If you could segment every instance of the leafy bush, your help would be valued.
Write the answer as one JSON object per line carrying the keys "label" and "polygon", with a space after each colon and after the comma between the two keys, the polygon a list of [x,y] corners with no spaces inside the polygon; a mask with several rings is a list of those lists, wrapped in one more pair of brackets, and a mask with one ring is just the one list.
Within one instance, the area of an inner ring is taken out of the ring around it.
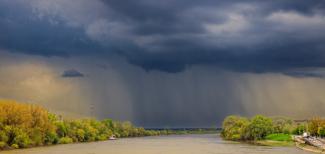
{"label": "leafy bush", "polygon": [[319,128],[322,128],[320,127],[325,126],[325,121],[318,117],[315,117],[311,119],[308,123],[308,130],[310,134],[310,135],[315,136],[319,136]]}
{"label": "leafy bush", "polygon": [[44,138],[44,143],[48,145],[53,144],[57,144],[59,139],[57,134],[54,132],[46,132],[45,139]]}
{"label": "leafy bush", "polygon": [[319,136],[324,137],[325,137],[325,127],[323,126],[322,126],[318,128],[318,132],[317,132]]}
{"label": "leafy bush", "polygon": [[0,141],[0,150],[3,149],[5,149],[7,146],[6,142]]}
{"label": "leafy bush", "polygon": [[85,131],[84,130],[79,128],[79,130],[78,128],[76,132],[76,136],[78,140],[78,141],[83,142],[85,138]]}
{"label": "leafy bush", "polygon": [[57,121],[56,123],[55,121],[56,129],[57,127],[56,132],[58,135],[58,136],[63,137],[67,136],[68,132],[68,127],[66,122],[61,121]]}
{"label": "leafy bush", "polygon": [[19,147],[17,144],[13,144],[12,143],[11,148],[16,149],[20,148]]}
{"label": "leafy bush", "polygon": [[38,129],[34,129],[30,134],[30,138],[32,142],[33,145],[43,145],[44,141],[43,132],[42,134],[41,130]]}
{"label": "leafy bush", "polygon": [[298,135],[302,135],[306,130],[306,126],[304,125],[299,125],[301,124],[298,125],[293,129],[292,134]]}
{"label": "leafy bush", "polygon": [[7,142],[9,138],[5,132],[6,131],[0,131],[0,142],[2,142],[6,143]]}
{"label": "leafy bush", "polygon": [[279,133],[290,134],[295,128],[293,124],[294,124],[293,120],[290,119],[286,117],[274,117],[272,118],[273,124],[273,133]]}
{"label": "leafy bush", "polygon": [[63,137],[59,139],[58,143],[61,144],[65,144],[72,143],[73,142],[72,138],[68,137]]}
{"label": "leafy bush", "polygon": [[27,133],[26,133],[21,129],[17,128],[13,128],[13,139],[12,144],[17,144],[19,147],[24,148],[29,147],[27,146],[31,145],[31,141]]}
{"label": "leafy bush", "polygon": [[110,137],[105,134],[102,134],[98,136],[97,135],[96,140],[101,141],[102,141],[106,140]]}

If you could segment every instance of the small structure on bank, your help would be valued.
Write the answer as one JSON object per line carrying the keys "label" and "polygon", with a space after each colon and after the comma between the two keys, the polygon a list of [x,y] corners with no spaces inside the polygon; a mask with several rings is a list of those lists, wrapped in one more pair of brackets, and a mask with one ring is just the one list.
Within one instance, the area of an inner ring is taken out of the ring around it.
{"label": "small structure on bank", "polygon": [[300,136],[294,136],[294,140],[299,143],[304,144],[310,145],[321,149],[324,150],[325,150],[325,141],[323,139],[316,137],[312,136],[311,137],[309,132],[305,132]]}
{"label": "small structure on bank", "polygon": [[310,136],[310,133],[306,132],[303,132],[302,137],[304,137],[305,138]]}
{"label": "small structure on bank", "polygon": [[110,136],[109,139],[110,140],[116,140],[117,139],[115,135],[114,134]]}

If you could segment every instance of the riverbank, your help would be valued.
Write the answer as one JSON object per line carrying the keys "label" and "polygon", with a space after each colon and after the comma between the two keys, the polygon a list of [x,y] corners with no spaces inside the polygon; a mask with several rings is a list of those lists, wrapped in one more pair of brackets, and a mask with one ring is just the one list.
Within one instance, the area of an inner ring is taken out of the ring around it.
{"label": "riverbank", "polygon": [[110,119],[98,120],[92,118],[74,119],[63,118],[62,116],[51,113],[46,109],[38,105],[23,103],[19,103],[15,101],[7,100],[0,100],[0,150],[6,150],[22,148],[29,148],[31,147],[73,143],[86,142],[102,141],[117,137],[117,138],[161,135],[165,134],[165,131],[144,130],[144,128],[135,126],[130,122],[125,122],[115,121]]}
{"label": "riverbank", "polygon": [[258,146],[250,144],[238,143],[230,141],[223,141],[218,134],[197,134],[193,135],[178,135],[158,136],[154,136],[130,138],[124,138],[112,141],[106,141],[83,143],[69,144],[45,147],[38,147],[27,149],[22,149],[0,152],[2,154],[95,154],[105,154],[109,153],[118,154],[126,154],[130,153],[135,154],[159,154],[163,153],[174,154],[187,154],[191,153],[208,154],[214,153],[217,154],[262,154],[310,154],[294,147],[278,147]]}
{"label": "riverbank", "polygon": [[294,136],[295,143],[296,147],[297,147],[303,150],[312,152],[317,153],[325,153],[325,143],[324,139],[314,137],[310,136],[305,137],[301,136]]}
{"label": "riverbank", "polygon": [[302,150],[312,152],[314,153],[325,154],[325,151],[322,149],[318,148],[314,146],[309,145],[297,142],[295,144],[296,147]]}
{"label": "riverbank", "polygon": [[264,140],[246,141],[242,140],[244,141],[235,141],[235,142],[247,144],[261,146],[279,147],[293,147],[295,146],[295,142],[292,140],[285,141],[269,140]]}
{"label": "riverbank", "polygon": [[[159,132],[159,135],[150,135],[153,136],[161,137],[176,136],[197,135],[219,134],[220,134],[220,129],[206,128],[186,128],[168,129],[161,129],[158,128],[154,129],[149,129],[145,131],[150,131]],[[19,148],[21,149],[40,148],[45,147],[43,148],[49,147],[58,146],[66,144],[66,145],[75,144],[84,144],[109,141],[114,141],[124,139],[138,138],[145,137],[151,137],[148,135],[146,136],[142,136],[130,137],[132,136],[127,137],[117,138],[114,140],[109,140],[111,139],[106,140],[102,140],[86,142],[75,142],[60,144],[53,144],[37,146],[31,146],[27,148]],[[9,148],[4,148],[0,149],[0,153],[2,151],[6,151],[17,150],[17,148],[13,148],[7,147]]]}
{"label": "riverbank", "polygon": [[293,146],[296,144],[292,141],[282,141],[266,140],[262,140],[258,141],[253,141],[252,145],[253,144],[263,146],[278,146],[282,147],[280,146],[285,147]]}
{"label": "riverbank", "polygon": [[98,120],[89,118],[79,119],[71,119],[63,118],[62,116],[51,113],[46,109],[37,105],[23,103],[7,100],[0,100],[0,150],[6,150],[24,148],[53,145],[75,143],[88,142],[103,141],[115,138],[141,137],[146,136],[155,136],[177,134],[183,135],[186,134],[195,134],[216,133],[219,129],[209,128],[196,128],[188,129],[190,128],[168,129],[145,129],[142,127],[136,127],[130,122],[125,122],[115,121],[111,119]]}

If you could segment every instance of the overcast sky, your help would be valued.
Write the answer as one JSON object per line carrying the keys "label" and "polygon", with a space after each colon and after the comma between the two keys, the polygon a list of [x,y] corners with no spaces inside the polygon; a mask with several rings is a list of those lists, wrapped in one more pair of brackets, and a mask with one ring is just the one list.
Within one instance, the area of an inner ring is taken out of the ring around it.
{"label": "overcast sky", "polygon": [[69,116],[95,116],[99,118],[109,118],[131,121],[138,125],[148,127],[203,127],[219,125],[221,121],[227,114],[237,114],[250,116],[258,113],[290,116],[297,119],[315,115],[325,116],[321,109],[325,107],[325,68],[325,1],[288,0],[284,1],[260,0],[110,0],[0,0],[0,98],[17,100],[37,103],[48,107],[51,111]]}

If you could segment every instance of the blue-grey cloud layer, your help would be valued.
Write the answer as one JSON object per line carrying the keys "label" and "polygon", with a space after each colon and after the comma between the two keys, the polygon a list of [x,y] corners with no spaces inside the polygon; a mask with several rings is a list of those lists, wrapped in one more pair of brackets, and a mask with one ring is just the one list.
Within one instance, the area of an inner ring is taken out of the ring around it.
{"label": "blue-grey cloud layer", "polygon": [[228,1],[202,0],[198,1],[178,0],[140,0],[136,1],[102,0],[89,1],[85,0],[72,1],[56,0],[33,0],[27,1],[5,0],[0,2],[0,47],[15,52],[47,56],[64,56],[89,55],[104,58],[113,55],[119,55],[127,59],[130,63],[141,67],[147,70],[158,70],[170,72],[179,72],[192,65],[207,65],[224,69],[247,72],[285,72],[295,69],[310,67],[324,67],[325,37],[325,2],[321,0],[309,1],[302,0],[282,1],[266,1],[248,0],[242,1],[232,0]]}
{"label": "blue-grey cloud layer", "polygon": [[61,76],[65,78],[70,78],[73,77],[71,78],[76,77],[85,77],[83,76],[85,75],[80,72],[74,69],[69,69],[71,70],[65,70]]}

